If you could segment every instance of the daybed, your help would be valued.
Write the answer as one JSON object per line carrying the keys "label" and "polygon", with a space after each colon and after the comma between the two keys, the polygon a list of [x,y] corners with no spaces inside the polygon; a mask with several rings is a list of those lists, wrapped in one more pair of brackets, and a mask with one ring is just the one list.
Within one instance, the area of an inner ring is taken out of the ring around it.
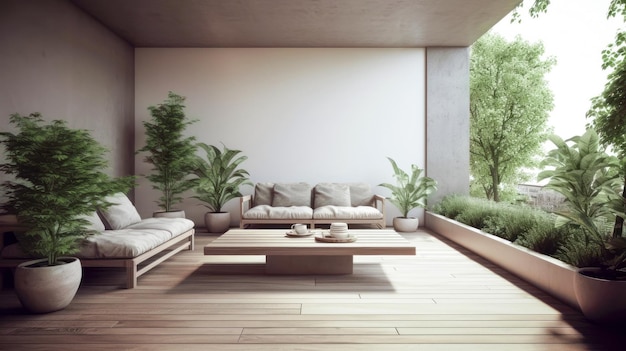
{"label": "daybed", "polygon": [[306,183],[256,183],[254,195],[247,195],[240,198],[241,229],[253,224],[285,224],[302,223],[309,224],[312,229],[318,224],[327,224],[339,221],[351,224],[368,224],[381,228],[385,227],[384,197],[373,194],[369,185],[365,183],[320,183],[313,187]]}
{"label": "daybed", "polygon": [[[175,254],[185,249],[194,250],[194,223],[190,220],[183,218],[153,218],[141,219],[136,209],[127,197],[123,194],[118,194],[106,200],[114,204],[103,211],[94,212],[91,216],[86,217],[91,223],[91,230],[98,232],[84,239],[79,253],[71,255],[80,258],[83,267],[121,267],[126,269],[126,288],[134,288],[137,284],[137,278]],[[20,263],[33,258],[28,258],[21,249],[18,242],[5,246],[5,241],[3,237],[0,241],[0,268],[14,268]],[[4,225],[1,234],[19,229],[19,226],[8,226]]]}

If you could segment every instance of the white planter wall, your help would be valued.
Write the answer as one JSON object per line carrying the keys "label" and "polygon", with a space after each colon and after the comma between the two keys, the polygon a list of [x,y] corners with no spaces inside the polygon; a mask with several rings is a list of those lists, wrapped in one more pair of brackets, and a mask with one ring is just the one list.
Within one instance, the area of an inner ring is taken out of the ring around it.
{"label": "white planter wall", "polygon": [[493,235],[485,233],[479,230],[437,214],[426,212],[425,219],[427,228],[444,237],[474,252],[554,296],[575,308],[579,309],[574,290],[574,277],[576,273],[576,268],[551,257],[530,250]]}

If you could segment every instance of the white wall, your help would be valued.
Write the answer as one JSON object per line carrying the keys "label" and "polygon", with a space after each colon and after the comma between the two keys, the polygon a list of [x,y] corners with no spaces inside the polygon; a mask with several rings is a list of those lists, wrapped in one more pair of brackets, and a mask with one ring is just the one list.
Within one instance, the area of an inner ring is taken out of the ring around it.
{"label": "white wall", "polygon": [[[150,117],[146,107],[163,102],[169,90],[187,97],[187,116],[199,119],[188,132],[205,143],[219,145],[221,141],[230,148],[240,149],[250,158],[241,165],[250,172],[252,181],[308,182],[313,185],[319,182],[347,182],[362,181],[371,184],[374,192],[387,196],[387,190],[376,185],[382,182],[393,182],[392,169],[385,156],[391,156],[405,169],[413,162],[423,168],[425,161],[425,49],[175,49],[137,48],[135,52],[135,112],[136,148],[143,146],[145,140],[142,122]],[[136,191],[136,204],[142,216],[150,216],[157,208],[155,202],[158,196],[143,178]],[[202,226],[202,216],[207,210],[194,199],[186,199],[182,206],[189,218]],[[146,174],[150,169],[139,154],[136,158],[136,174]],[[238,224],[238,203],[233,200],[226,207],[233,215],[233,226]],[[388,224],[398,213],[396,209],[388,204]],[[252,187],[244,187],[241,192],[252,193]],[[411,213],[423,217],[422,210]]]}

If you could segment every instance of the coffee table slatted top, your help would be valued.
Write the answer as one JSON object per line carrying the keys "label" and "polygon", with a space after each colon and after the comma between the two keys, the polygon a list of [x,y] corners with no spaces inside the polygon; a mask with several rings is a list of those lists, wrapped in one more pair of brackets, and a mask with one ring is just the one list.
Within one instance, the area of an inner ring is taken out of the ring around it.
{"label": "coffee table slatted top", "polygon": [[334,243],[316,242],[314,235],[302,237],[287,237],[287,229],[231,229],[204,247],[204,255],[269,255],[273,256],[308,255],[324,256],[349,255],[415,255],[416,251],[415,245],[401,236],[393,230],[383,229],[350,229],[350,235],[356,235],[357,241],[350,243]]}

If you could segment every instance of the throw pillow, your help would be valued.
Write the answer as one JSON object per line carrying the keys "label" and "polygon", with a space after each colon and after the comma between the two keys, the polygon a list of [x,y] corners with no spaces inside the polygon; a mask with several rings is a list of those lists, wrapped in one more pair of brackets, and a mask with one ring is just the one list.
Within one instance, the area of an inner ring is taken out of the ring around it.
{"label": "throw pillow", "polygon": [[349,183],[350,190],[351,204],[353,207],[362,206],[373,206],[373,194],[370,185],[367,183]]}
{"label": "throw pillow", "polygon": [[305,206],[311,207],[311,187],[309,184],[301,182],[302,183],[279,183],[274,185],[273,193],[272,207]]}
{"label": "throw pillow", "polygon": [[121,229],[131,224],[141,221],[141,218],[136,209],[124,193],[119,193],[106,198],[107,203],[108,202],[113,204],[105,209],[99,209],[98,211],[104,220],[106,228],[116,230]]}
{"label": "throw pillow", "polygon": [[255,186],[254,202],[254,206],[265,205],[272,205],[274,183],[257,183]]}
{"label": "throw pillow", "polygon": [[330,205],[337,206],[347,207],[351,206],[350,188],[347,184],[331,183],[321,183],[315,186],[315,194],[314,196],[315,208],[317,208]]}

